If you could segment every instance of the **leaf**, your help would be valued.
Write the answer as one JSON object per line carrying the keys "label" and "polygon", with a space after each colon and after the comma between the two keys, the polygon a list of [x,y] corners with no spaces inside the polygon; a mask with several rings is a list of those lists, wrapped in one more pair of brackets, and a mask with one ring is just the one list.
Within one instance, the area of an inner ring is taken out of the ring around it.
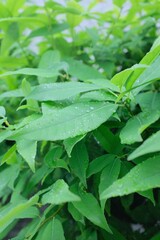
{"label": "leaf", "polygon": [[29,22],[33,23],[34,22],[40,22],[41,24],[45,24],[45,22],[42,18],[34,17],[5,17],[7,18],[2,18],[0,19],[0,23],[5,22],[25,22],[23,23],[27,22],[25,23]]}
{"label": "leaf", "polygon": [[117,92],[121,91],[119,89],[119,87],[118,87],[110,81],[106,79],[103,78],[99,79],[95,78],[97,79],[95,79],[91,78],[93,79],[88,79],[90,80],[86,81],[96,85],[100,86],[105,89],[107,88],[107,89]]}
{"label": "leaf", "polygon": [[23,139],[20,139],[22,140],[16,142],[17,148],[17,150],[19,153],[25,160],[28,164],[32,171],[35,172],[35,159],[37,146],[37,142],[35,141]]}
{"label": "leaf", "polygon": [[14,133],[10,130],[2,130],[4,131],[0,131],[0,144],[2,142],[13,134]]}
{"label": "leaf", "polygon": [[[20,107],[22,109],[26,107],[26,108],[34,110],[32,109],[34,109],[38,111],[39,111],[39,109],[37,101],[36,101],[32,99],[27,99],[27,104],[25,105],[20,106],[18,109],[19,111]],[[27,79],[23,79],[22,82],[21,87],[25,97],[31,92],[31,86],[29,82],[27,81],[25,80]]]}
{"label": "leaf", "polygon": [[85,144],[81,141],[75,146],[72,152],[71,158],[69,160],[69,164],[71,169],[76,176],[78,176],[78,177],[82,183],[86,186],[86,171],[89,163],[89,159],[87,151]]}
{"label": "leaf", "polygon": [[87,170],[87,177],[91,177],[90,176],[97,173],[101,171],[108,165],[114,161],[115,157],[115,155],[108,154],[104,154],[106,155],[103,155],[91,161]]}
{"label": "leaf", "polygon": [[65,59],[66,63],[67,62],[69,66],[68,73],[73,76],[76,77],[81,80],[86,81],[86,80],[99,78],[100,79],[104,77],[95,69],[79,61],[75,60],[71,58],[69,59]]}
{"label": "leaf", "polygon": [[76,194],[81,198],[81,201],[79,202],[74,202],[72,203],[75,208],[84,216],[94,224],[111,233],[111,231],[107,223],[104,215],[102,209],[101,209],[99,204],[96,198],[90,193],[85,192],[79,189],[78,189],[77,185],[75,188],[75,186],[71,188],[74,192]]}
{"label": "leaf", "polygon": [[8,167],[3,170],[1,166],[0,177],[1,181],[0,188],[0,193],[5,188],[9,186],[9,187],[13,188],[14,184],[14,182],[16,179],[19,173],[19,165],[16,164],[12,165]]}
{"label": "leaf", "polygon": [[17,162],[16,148],[16,144],[14,144],[4,155],[1,161],[1,164],[5,163],[9,164],[13,164]]}
{"label": "leaf", "polygon": [[84,225],[85,225],[84,218],[82,214],[74,207],[72,203],[68,203],[68,210],[70,214],[71,214],[73,218],[76,222],[80,222]]}
{"label": "leaf", "polygon": [[52,204],[58,205],[63,203],[68,202],[80,201],[80,198],[76,195],[72,193],[69,189],[68,185],[63,181],[65,180],[60,179],[55,182],[57,183],[54,183],[50,191],[46,193],[42,196],[42,203],[45,204],[49,203]]}
{"label": "leaf", "polygon": [[144,69],[148,67],[147,65],[143,64],[136,64],[134,65],[130,68],[126,69],[121,72],[120,72],[113,76],[112,80],[111,78],[111,83],[112,83],[120,87],[121,89],[125,84],[125,83],[129,81],[133,74],[139,71],[139,69]]}
{"label": "leaf", "polygon": [[5,108],[2,106],[0,106],[0,119],[1,117],[4,118],[6,114]]}
{"label": "leaf", "polygon": [[121,130],[120,135],[121,143],[124,144],[132,144],[135,142],[140,142],[143,140],[141,136],[141,134],[147,127],[153,123],[158,120],[160,115],[158,111],[154,111],[150,112],[151,111],[144,111],[146,112],[142,112],[135,116],[129,119],[130,120],[126,123],[125,127]]}
{"label": "leaf", "polygon": [[53,116],[51,112],[43,116],[36,120],[31,122],[21,129],[16,131],[12,139],[25,139],[38,141],[43,140],[48,140],[53,141],[66,139],[70,137],[74,137],[78,135],[82,135],[96,128],[104,122],[115,112],[117,107],[115,104],[107,103],[99,102],[101,103],[96,103],[82,103],[74,104],[56,112],[55,114],[55,110]]}
{"label": "leaf", "polygon": [[[71,28],[72,28],[80,24],[83,19],[83,16],[81,14],[84,10],[82,6],[75,1],[73,0],[71,0],[67,2],[66,15],[67,21]],[[70,9],[72,10],[71,13],[67,13],[67,9],[68,10]]]}
{"label": "leaf", "polygon": [[148,159],[145,161],[139,164],[130,170],[130,172],[120,179],[119,179],[113,183],[110,187],[103,191],[101,195],[101,199],[108,199],[112,197],[114,197],[121,196],[140,191],[145,191],[152,188],[160,187],[160,174],[159,176],[160,168],[160,163],[159,165],[160,160],[160,156],[156,156]]}
{"label": "leaf", "polygon": [[[149,64],[150,66],[155,59],[156,61],[156,59],[159,55],[160,50],[160,46],[158,46],[158,47],[150,51],[144,56],[140,62],[140,66],[143,65],[141,66],[146,65],[148,65],[149,68]],[[134,83],[138,81],[139,77],[141,77],[141,75],[145,70],[145,68],[140,68],[133,72],[133,74],[129,77],[131,78],[128,78],[125,84],[126,85],[126,89],[129,90],[131,89]]]}
{"label": "leaf", "polygon": [[15,89],[17,90],[13,90],[5,92],[1,94],[0,95],[0,99],[7,98],[15,97],[13,98],[18,97],[24,97],[23,91],[20,89]]}
{"label": "leaf", "polygon": [[46,155],[44,160],[45,162],[48,166],[48,167],[53,169],[56,168],[63,168],[67,170],[68,171],[69,171],[68,166],[66,161],[62,159],[60,159],[63,153],[63,151],[62,147],[58,146],[56,147],[55,147],[49,151]]}
{"label": "leaf", "polygon": [[54,77],[59,75],[59,70],[64,69],[66,70],[68,66],[67,65],[65,62],[60,62],[62,63],[58,63],[54,64],[54,68],[50,69],[51,70],[46,69],[36,68],[23,68],[18,70],[6,72],[2,74],[0,74],[0,77],[4,77],[7,76],[20,74],[25,75],[33,75],[41,77],[45,77],[47,78]]}
{"label": "leaf", "polygon": [[156,80],[159,80],[160,78],[160,72],[159,68],[160,60],[160,56],[158,56],[154,62],[143,72],[135,82],[132,86],[137,88],[132,91],[134,95],[134,96],[138,94],[141,90],[152,82]]}
{"label": "leaf", "polygon": [[27,99],[30,99],[29,98],[41,101],[50,101],[48,100],[54,101],[58,101],[73,97],[74,96],[81,93],[99,89],[102,87],[92,84],[83,83],[77,82],[65,82],[63,83],[58,83],[42,84],[38,86],[36,86],[32,92],[27,96]]}
{"label": "leaf", "polygon": [[139,191],[138,194],[144,197],[149,199],[153,204],[155,207],[156,202],[155,204],[154,194],[153,196],[153,190],[151,189],[144,191]]}
{"label": "leaf", "polygon": [[77,143],[82,140],[85,136],[86,135],[79,135],[81,136],[77,136],[73,138],[69,138],[64,140],[63,143],[66,151],[69,157],[71,157],[71,153],[73,149],[73,148],[75,145]]}
{"label": "leaf", "polygon": [[100,177],[99,192],[100,196],[101,195],[103,191],[109,187],[118,177],[120,170],[121,163],[119,159],[118,158],[114,158],[114,160],[103,169]]}
{"label": "leaf", "polygon": [[159,105],[160,99],[160,93],[156,92],[143,92],[145,93],[141,93],[136,96],[136,101],[140,106],[143,111],[146,111],[151,110],[156,111],[154,110],[160,111],[160,103]]}
{"label": "leaf", "polygon": [[21,7],[22,9],[25,1],[23,0],[17,0],[16,2],[13,0],[7,0],[7,4],[6,5],[10,12],[12,12],[12,15],[15,16],[18,12],[18,11]]}
{"label": "leaf", "polygon": [[116,154],[120,153],[123,147],[120,142],[119,136],[118,135],[114,135],[112,132],[107,126],[103,125],[99,127],[99,128],[94,131],[94,135],[99,144],[108,152],[112,154]]}
{"label": "leaf", "polygon": [[82,100],[93,101],[93,100],[96,101],[111,101],[115,102],[116,100],[116,98],[112,93],[101,90],[102,91],[98,90],[100,91],[93,91],[85,93],[83,93],[80,97],[81,102]]}
{"label": "leaf", "polygon": [[45,240],[43,239],[52,240],[65,240],[63,228],[62,223],[57,218],[53,218],[53,220],[46,224],[45,225],[40,231],[38,235],[35,239],[38,240]]}
{"label": "leaf", "polygon": [[36,196],[32,197],[30,200],[23,202],[25,203],[19,203],[12,208],[10,210],[10,207],[8,212],[7,209],[2,210],[1,212],[0,227],[0,231],[2,231],[10,224],[16,219],[20,217],[21,214],[32,206],[37,203],[38,199],[38,196]]}
{"label": "leaf", "polygon": [[43,37],[43,36],[45,37],[49,35],[58,33],[64,30],[69,28],[69,27],[68,23],[64,23],[66,22],[62,23],[58,23],[52,24],[51,25],[49,29],[48,26],[43,27],[33,30],[28,37],[28,38],[32,38],[40,36]]}
{"label": "leaf", "polygon": [[[48,69],[49,72],[52,68],[53,70],[55,66],[55,64],[60,63],[60,52],[56,50],[52,51],[54,50],[49,50],[47,51],[42,55],[39,63],[38,68],[43,69]],[[51,78],[39,77],[38,80],[40,84],[50,82],[56,81],[57,77],[57,76]],[[62,64],[63,66],[63,63]]]}
{"label": "leaf", "polygon": [[157,132],[144,141],[142,145],[141,145],[137,148],[128,156],[128,160],[131,160],[138,157],[146,154],[149,153],[160,151],[159,141],[160,137],[160,131]]}

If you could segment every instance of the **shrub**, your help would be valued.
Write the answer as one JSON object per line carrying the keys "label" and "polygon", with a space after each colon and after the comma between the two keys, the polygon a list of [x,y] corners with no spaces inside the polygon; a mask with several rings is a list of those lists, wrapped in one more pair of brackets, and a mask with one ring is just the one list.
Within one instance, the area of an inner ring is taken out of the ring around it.
{"label": "shrub", "polygon": [[[131,0],[130,2],[114,0],[110,9],[105,9],[105,2],[94,0],[84,6],[82,1],[66,1],[65,5],[53,0],[45,1],[43,6],[21,0],[7,0],[0,3],[1,47],[0,64],[0,143],[1,156],[0,177],[1,181],[0,188],[1,207],[0,212],[0,239],[27,240],[42,240],[47,239],[62,240],[133,239],[159,239],[160,201],[159,203],[160,169],[159,143],[160,135],[160,97],[159,92],[160,66],[160,39],[158,35],[160,5],[157,0],[147,1],[143,0],[139,1]],[[99,12],[97,7],[103,7],[103,11]]]}

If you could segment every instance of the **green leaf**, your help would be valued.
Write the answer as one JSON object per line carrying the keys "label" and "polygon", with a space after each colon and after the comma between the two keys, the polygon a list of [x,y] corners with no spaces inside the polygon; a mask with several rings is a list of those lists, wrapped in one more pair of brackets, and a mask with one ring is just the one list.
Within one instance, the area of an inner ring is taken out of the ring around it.
{"label": "green leaf", "polygon": [[141,93],[136,96],[136,101],[140,106],[143,111],[147,111],[151,110],[156,111],[154,110],[160,111],[160,103],[159,105],[160,99],[160,93],[156,92],[143,92],[145,93]]}
{"label": "green leaf", "polygon": [[160,62],[160,56],[158,56],[154,62],[143,72],[135,82],[132,86],[137,88],[132,91],[134,95],[137,95],[141,90],[152,82],[156,80],[159,80],[160,78],[160,72],[159,68]]}
{"label": "green leaf", "polygon": [[96,103],[82,103],[74,104],[63,109],[56,112],[58,113],[52,112],[55,114],[50,113],[43,116],[36,120],[29,123],[23,128],[19,130],[15,131],[15,135],[11,139],[25,139],[38,141],[43,140],[61,140],[66,139],[70,137],[75,137],[75,136],[84,134],[96,128],[104,122],[115,112],[117,107],[115,104],[107,103],[99,102],[101,103]]}
{"label": "green leaf", "polygon": [[157,132],[144,141],[144,143],[137,148],[136,149],[136,150],[131,153],[128,158],[128,160],[131,160],[140,156],[144,155],[148,153],[152,153],[155,152],[160,151],[159,141],[160,137],[160,131]]}
{"label": "green leaf", "polygon": [[16,148],[16,144],[14,144],[4,155],[1,161],[1,164],[5,163],[9,164],[13,164],[17,162]]}
{"label": "green leaf", "polygon": [[91,161],[87,170],[87,177],[91,177],[90,176],[99,172],[103,170],[105,167],[113,162],[114,162],[115,156],[116,155],[106,154],[104,155],[103,155]]}
{"label": "green leaf", "polygon": [[143,191],[139,191],[138,194],[144,197],[149,199],[153,204],[155,207],[155,201],[153,191],[152,189],[148,189],[150,190]]}
{"label": "green leaf", "polygon": [[19,173],[20,169],[19,170],[19,165],[15,164],[13,165],[12,165],[8,167],[3,170],[3,169],[1,166],[0,172],[0,176],[1,182],[0,187],[0,191],[4,190],[4,188],[6,188],[8,186],[12,188],[14,188],[14,183]]}
{"label": "green leaf", "polygon": [[84,218],[82,214],[74,207],[72,203],[68,203],[68,210],[70,214],[71,214],[73,218],[76,222],[80,222],[84,225],[85,225]]}
{"label": "green leaf", "polygon": [[142,112],[135,116],[129,119],[129,120],[126,124],[124,128],[122,129],[120,133],[121,143],[124,144],[132,144],[135,142],[140,142],[143,140],[141,136],[141,134],[147,127],[153,123],[158,120],[160,115],[158,111],[151,111],[153,112],[146,111],[148,112],[144,111],[146,112]]}
{"label": "green leaf", "polygon": [[12,208],[7,211],[7,209],[2,210],[1,213],[2,218],[0,220],[0,231],[2,231],[10,224],[16,219],[20,217],[20,215],[24,213],[24,211],[28,210],[30,207],[37,203],[38,199],[38,196],[36,196],[32,197],[30,200],[23,202],[25,203],[17,203],[17,204],[12,207],[14,208]]}
{"label": "green leaf", "polygon": [[76,77],[81,80],[85,81],[91,79],[95,79],[97,78],[102,79],[103,77],[97,70],[81,62],[70,58],[71,59],[65,59],[66,63],[67,62],[69,66],[68,73],[73,76]]}
{"label": "green leaf", "polygon": [[96,139],[103,148],[108,152],[112,154],[117,154],[121,151],[123,147],[120,142],[119,136],[118,135],[114,135],[112,132],[107,126],[103,125],[101,126],[97,129],[94,131],[94,135]]}
{"label": "green leaf", "polygon": [[0,132],[0,144],[2,142],[13,134],[14,133],[10,130],[4,130]]}
{"label": "green leaf", "polygon": [[77,210],[84,216],[94,224],[109,232],[111,232],[111,231],[108,225],[102,210],[96,198],[90,193],[85,192],[79,189],[78,189],[77,185],[75,188],[75,186],[72,188],[75,194],[80,195],[78,196],[82,199],[81,200],[80,202],[74,202],[72,203]]}
{"label": "green leaf", "polygon": [[154,235],[150,240],[159,240],[160,238],[160,233],[158,233]]}
{"label": "green leaf", "polygon": [[25,160],[28,164],[32,171],[35,172],[35,159],[37,146],[37,142],[35,141],[23,139],[20,139],[22,140],[16,142],[17,148],[17,150],[19,153]]}
{"label": "green leaf", "polygon": [[24,94],[22,90],[20,89],[15,89],[17,90],[13,90],[5,92],[1,94],[0,95],[0,100],[4,98],[8,98],[15,97],[13,98],[18,97],[24,97]]}
{"label": "green leaf", "polygon": [[50,101],[48,100],[54,101],[58,101],[73,97],[74,96],[81,93],[99,89],[102,87],[92,84],[83,83],[77,82],[66,82],[64,83],[58,83],[42,84],[38,86],[36,86],[32,92],[27,96],[27,99],[33,99],[41,101]]}
{"label": "green leaf", "polygon": [[4,118],[6,114],[5,108],[2,106],[0,106],[0,117]]}
{"label": "green leaf", "polygon": [[84,11],[82,6],[77,3],[76,1],[72,0],[73,1],[68,1],[67,4],[66,13],[67,11],[67,10],[71,9],[72,10],[71,13],[67,13],[66,15],[67,21],[71,28],[72,26],[72,28],[80,24],[83,19],[83,17],[79,14]]}
{"label": "green leaf", "polygon": [[121,163],[119,159],[118,158],[114,158],[114,160],[103,169],[100,177],[99,192],[100,196],[102,193],[103,192],[108,188],[118,177],[120,170]]}
{"label": "green leaf", "polygon": [[68,23],[54,23],[56,24],[51,24],[50,28],[48,28],[48,26],[43,27],[33,30],[28,37],[28,38],[32,38],[40,36],[43,37],[43,36],[45,37],[49,35],[58,33],[69,28],[69,27]]}
{"label": "green leaf", "polygon": [[140,191],[145,191],[152,188],[160,187],[160,177],[159,173],[160,169],[160,163],[159,165],[160,160],[160,156],[156,156],[148,159],[145,161],[139,164],[130,170],[130,172],[120,179],[116,181],[108,188],[101,194],[101,199],[108,199],[112,197],[114,197],[121,196]]}
{"label": "green leaf", "polygon": [[[37,101],[36,101],[32,99],[27,99],[27,104],[25,105],[20,106],[18,109],[18,110],[21,109],[26,108],[34,110],[32,109],[34,109],[38,111],[39,109]],[[24,94],[25,98],[31,91],[31,86],[29,82],[27,81],[25,80],[27,79],[23,79],[22,82],[22,90]]]}
{"label": "green leaf", "polygon": [[125,85],[125,83],[129,81],[133,74],[140,71],[140,69],[144,69],[149,66],[145,65],[146,64],[137,64],[135,65],[134,65],[130,68],[126,69],[119,73],[118,73],[112,77],[114,78],[110,79],[112,80],[110,81],[121,88]]}
{"label": "green leaf", "polygon": [[43,239],[52,240],[65,240],[63,228],[62,223],[57,218],[53,218],[53,220],[46,224],[45,225],[41,230],[38,235],[35,239],[38,240],[45,240]]}
{"label": "green leaf", "polygon": [[23,8],[23,7],[25,0],[17,0],[16,2],[13,0],[7,0],[7,4],[6,5],[9,10],[10,11],[11,11],[13,16],[17,15],[19,9],[22,8]]}
{"label": "green leaf", "polygon": [[86,81],[96,85],[100,86],[105,89],[107,89],[117,92],[121,91],[119,89],[119,87],[118,87],[110,81],[106,79],[103,78],[99,79],[100,78],[96,79],[98,78],[95,79],[91,78],[93,79],[88,79],[90,80]]}
{"label": "green leaf", "polygon": [[[158,46],[158,47],[150,51],[144,56],[140,62],[140,66],[147,65],[149,66],[159,55],[160,50],[160,46]],[[131,89],[134,83],[138,80],[141,75],[145,70],[145,68],[141,68],[139,69],[138,69],[134,72],[133,73],[130,77],[131,78],[128,78],[125,84],[126,85],[126,89],[129,90]]]}
{"label": "green leaf", "polygon": [[85,186],[86,186],[86,171],[89,163],[89,159],[87,151],[85,144],[81,141],[75,146],[72,152],[71,158],[69,160],[69,164],[71,169],[76,176],[78,176],[78,177]]}
{"label": "green leaf", "polygon": [[36,76],[48,78],[58,76],[59,74],[59,70],[64,69],[66,70],[68,66],[67,65],[65,62],[60,62],[62,63],[58,63],[54,64],[54,68],[50,69],[51,70],[46,69],[36,68],[23,68],[18,70],[6,72],[2,74],[0,74],[0,77],[2,77],[14,75],[20,74],[25,75],[34,75]]}
{"label": "green leaf", "polygon": [[[38,68],[43,69],[48,69],[49,72],[52,68],[53,70],[55,66],[55,64],[60,63],[60,52],[56,50],[52,51],[54,50],[49,50],[47,51],[42,55],[39,63]],[[43,83],[47,83],[51,82],[56,81],[57,77],[57,76],[51,78],[39,77],[38,80],[41,85]],[[62,64],[63,66],[63,63]]]}
{"label": "green leaf", "polygon": [[66,161],[62,159],[60,159],[63,153],[63,151],[62,147],[58,147],[60,146],[56,147],[55,147],[49,151],[46,155],[44,160],[45,162],[48,166],[48,167],[53,169],[58,168],[63,168],[67,170],[68,171],[69,171],[68,166]]}
{"label": "green leaf", "polygon": [[85,136],[86,135],[79,135],[81,136],[77,136],[73,138],[69,138],[64,140],[63,143],[66,151],[69,157],[71,157],[71,153],[73,149],[73,148],[75,145],[77,143],[82,140]]}
{"label": "green leaf", "polygon": [[1,43],[1,55],[3,56],[7,56],[9,53],[10,48],[17,40],[18,42],[19,36],[19,27],[17,22],[14,22],[10,23],[7,30]]}
{"label": "green leaf", "polygon": [[63,203],[68,202],[80,201],[80,198],[76,195],[70,191],[68,185],[63,181],[65,180],[60,179],[55,182],[57,183],[54,183],[50,191],[46,193],[42,196],[42,203],[45,204],[49,203],[52,204],[58,205]]}

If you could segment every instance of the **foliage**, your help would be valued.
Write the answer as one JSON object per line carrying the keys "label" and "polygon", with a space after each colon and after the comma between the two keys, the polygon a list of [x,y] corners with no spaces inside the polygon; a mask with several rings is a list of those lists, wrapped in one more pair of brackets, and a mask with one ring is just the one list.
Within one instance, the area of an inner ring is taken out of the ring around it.
{"label": "foliage", "polygon": [[[91,0],[84,6],[82,1],[69,0],[62,4],[54,0],[46,0],[42,6],[26,0],[5,0],[0,2],[0,81],[0,170],[1,188],[0,197],[1,204],[0,213],[0,239],[24,240],[41,240],[45,239],[64,240],[131,239],[159,239],[160,203],[160,164],[159,146],[160,132],[160,88],[159,84],[160,76],[160,56],[159,19],[160,5],[158,0],[124,1],[114,0],[111,8],[106,8],[105,1]],[[99,6],[104,7],[102,12],[98,11]]]}

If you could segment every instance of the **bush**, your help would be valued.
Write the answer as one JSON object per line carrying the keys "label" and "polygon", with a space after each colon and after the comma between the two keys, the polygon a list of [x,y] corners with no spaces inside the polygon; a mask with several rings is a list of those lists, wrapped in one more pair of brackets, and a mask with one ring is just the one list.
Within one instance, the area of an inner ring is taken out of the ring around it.
{"label": "bush", "polygon": [[159,199],[160,195],[160,158],[159,154],[160,148],[160,103],[159,83],[160,75],[160,59],[159,16],[160,6],[157,0],[124,1],[114,0],[110,7],[103,1],[93,0],[84,5],[82,1],[67,1],[63,4],[53,0],[46,0],[43,5],[21,0],[7,0],[0,3],[1,46],[0,65],[0,152],[1,205],[0,214],[0,239],[24,240],[68,240],[72,239],[81,240],[90,240],[159,239],[160,203]]}

